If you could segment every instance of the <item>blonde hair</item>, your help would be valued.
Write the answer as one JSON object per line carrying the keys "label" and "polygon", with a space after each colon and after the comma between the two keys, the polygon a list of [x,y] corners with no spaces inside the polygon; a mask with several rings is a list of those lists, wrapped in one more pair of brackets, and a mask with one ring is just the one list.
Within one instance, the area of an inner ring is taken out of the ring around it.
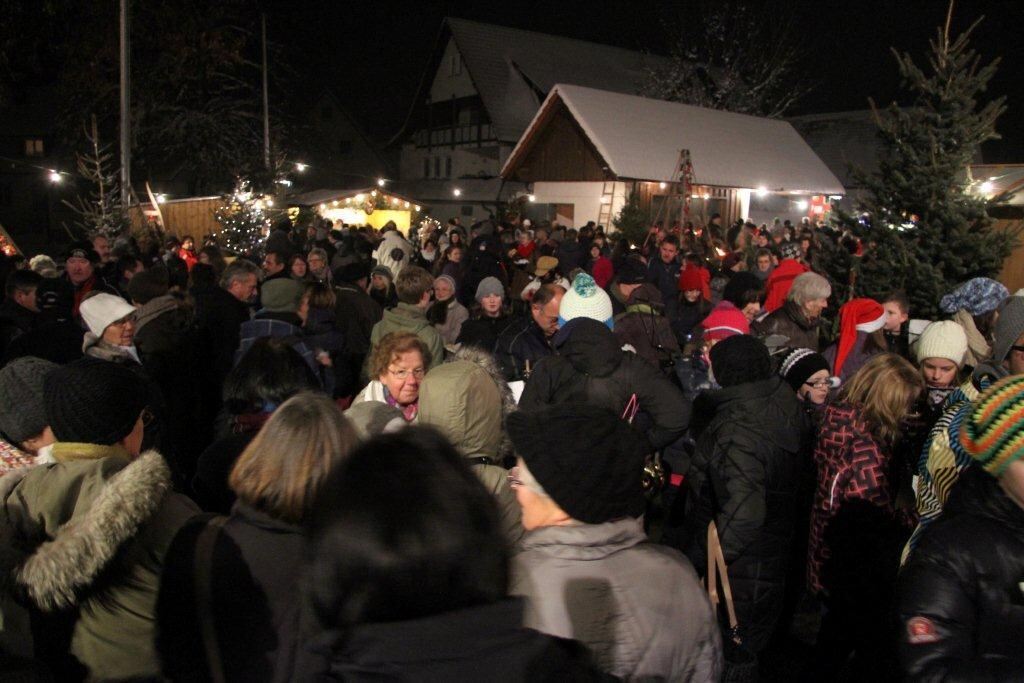
{"label": "blonde hair", "polygon": [[302,392],[285,401],[272,415],[238,459],[231,472],[228,482],[240,501],[287,522],[298,523],[303,520],[319,488],[333,468],[353,450],[357,443],[356,432],[335,403],[322,394]]}
{"label": "blonde hair", "polygon": [[890,444],[894,443],[899,435],[901,422],[906,418],[914,403],[925,389],[924,381],[919,371],[910,363],[899,355],[888,353],[881,353],[870,358],[845,385],[839,399],[858,407],[872,434],[877,438]]}
{"label": "blonde hair", "polygon": [[429,348],[415,333],[407,332],[394,332],[383,336],[372,352],[368,364],[368,374],[371,379],[378,379],[385,374],[389,365],[393,362],[402,354],[412,351],[418,351],[421,355],[424,367],[429,367],[432,360]]}

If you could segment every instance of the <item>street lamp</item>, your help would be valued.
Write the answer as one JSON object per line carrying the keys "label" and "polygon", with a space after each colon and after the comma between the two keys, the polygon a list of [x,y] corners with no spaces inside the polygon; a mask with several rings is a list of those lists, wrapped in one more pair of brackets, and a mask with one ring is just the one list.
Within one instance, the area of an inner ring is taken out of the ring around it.
{"label": "street lamp", "polygon": [[48,178],[51,183],[57,184],[62,182],[63,178],[61,173],[53,169],[51,169],[48,174]]}
{"label": "street lamp", "polygon": [[453,194],[456,198],[457,197],[461,196],[462,192],[460,188],[454,188],[453,190]]}
{"label": "street lamp", "polygon": [[385,183],[385,180],[382,178],[378,178],[377,181],[377,185],[380,187],[384,187]]}
{"label": "street lamp", "polygon": [[300,173],[304,173],[307,168],[307,165],[303,163],[299,162],[295,164],[295,170]]}

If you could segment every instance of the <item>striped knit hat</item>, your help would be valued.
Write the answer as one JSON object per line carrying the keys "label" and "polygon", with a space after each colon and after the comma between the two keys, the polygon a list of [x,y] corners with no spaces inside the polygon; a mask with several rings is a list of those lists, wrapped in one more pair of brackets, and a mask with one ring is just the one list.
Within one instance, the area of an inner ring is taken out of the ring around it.
{"label": "striped knit hat", "polygon": [[975,401],[971,411],[960,427],[960,442],[966,452],[990,474],[997,477],[1003,474],[1012,461],[1024,457],[1024,375],[1015,375],[1003,379],[990,387]]}

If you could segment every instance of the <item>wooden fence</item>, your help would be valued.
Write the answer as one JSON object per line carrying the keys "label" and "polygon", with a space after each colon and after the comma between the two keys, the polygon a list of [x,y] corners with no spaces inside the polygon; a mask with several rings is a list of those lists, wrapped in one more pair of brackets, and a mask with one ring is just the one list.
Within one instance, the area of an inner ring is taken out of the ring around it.
{"label": "wooden fence", "polygon": [[[220,232],[220,226],[214,218],[214,211],[221,205],[221,197],[200,197],[168,201],[160,204],[160,210],[163,217],[165,232],[180,237],[190,234],[198,244],[204,235]],[[149,224],[149,220],[143,212],[143,208],[151,206],[147,203],[143,205],[132,205],[129,209],[129,215],[133,232],[141,232],[145,226]]]}

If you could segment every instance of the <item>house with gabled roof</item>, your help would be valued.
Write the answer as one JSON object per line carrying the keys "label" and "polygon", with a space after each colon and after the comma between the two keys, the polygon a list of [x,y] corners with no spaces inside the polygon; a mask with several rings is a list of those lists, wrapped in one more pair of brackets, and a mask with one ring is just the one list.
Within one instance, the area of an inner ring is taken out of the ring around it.
{"label": "house with gabled roof", "polygon": [[522,190],[521,184],[502,181],[500,170],[555,83],[575,84],[624,93],[638,92],[649,69],[663,65],[663,57],[575,39],[447,17],[404,127],[392,142],[401,145],[400,178],[402,191],[429,204],[435,217],[461,216],[464,223],[484,218],[500,204]]}
{"label": "house with gabled roof", "polygon": [[[740,218],[769,221],[775,216],[798,220],[845,192],[843,184],[787,121],[753,116],[561,83],[553,88],[503,166],[503,179],[527,184],[532,203],[553,207],[560,224],[579,225],[592,221],[607,226],[634,191],[642,208],[669,221],[680,219],[686,209],[696,223],[719,213],[727,222]],[[680,172],[682,150],[688,153],[692,172],[684,184]],[[689,207],[683,206],[689,192]]]}

